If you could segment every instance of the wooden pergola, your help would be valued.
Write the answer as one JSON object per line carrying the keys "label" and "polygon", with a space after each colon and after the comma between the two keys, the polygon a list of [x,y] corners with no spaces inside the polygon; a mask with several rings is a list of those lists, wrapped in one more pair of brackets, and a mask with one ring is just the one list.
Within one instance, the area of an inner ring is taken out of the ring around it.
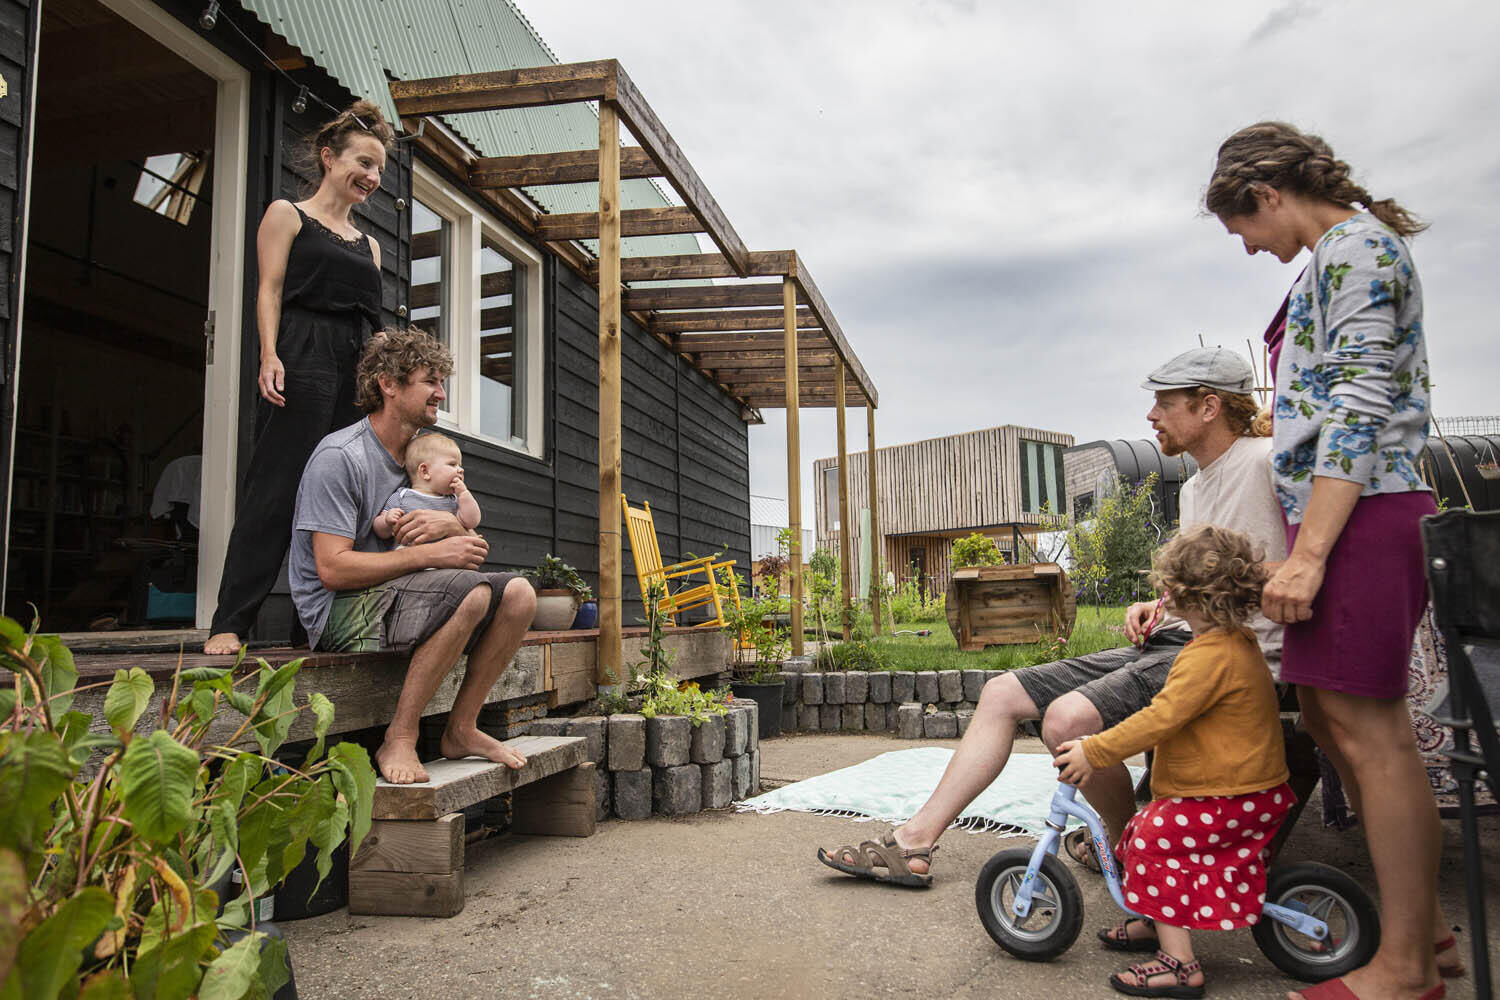
{"label": "wooden pergola", "polygon": [[[795,251],[749,251],[697,173],[616,60],[606,60],[390,83],[390,90],[405,131],[503,214],[597,284],[599,294],[599,628],[596,683],[610,689],[627,681],[622,664],[621,440],[620,357],[622,313],[632,313],[649,332],[751,410],[786,407],[793,653],[803,653],[799,410],[832,407],[837,412],[844,630],[847,638],[852,589],[846,454],[846,406],[866,407],[873,538],[879,539],[874,420],[878,394],[819,289]],[[480,158],[445,128],[422,129],[423,117],[597,101],[599,126],[598,148]],[[621,258],[623,236],[706,233],[719,253]],[[599,211],[549,215],[519,189],[582,182],[599,184]],[[621,210],[621,179],[664,177],[685,205]],[[878,558],[870,567],[877,630],[880,622]],[[732,284],[633,285],[734,278]],[[638,145],[621,147],[622,121]],[[598,240],[597,258],[578,244],[579,240]]]}

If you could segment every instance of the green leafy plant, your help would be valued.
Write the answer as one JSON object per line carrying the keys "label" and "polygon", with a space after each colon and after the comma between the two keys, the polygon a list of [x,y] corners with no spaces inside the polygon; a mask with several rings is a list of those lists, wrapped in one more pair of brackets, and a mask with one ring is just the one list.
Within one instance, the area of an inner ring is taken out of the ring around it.
{"label": "green leafy plant", "polygon": [[554,590],[568,590],[578,596],[580,600],[592,599],[592,592],[575,568],[549,553],[534,567],[520,571],[533,585],[537,591]]}
{"label": "green leafy plant", "polygon": [[1091,519],[1074,527],[1068,538],[1074,564],[1073,577],[1080,603],[1119,604],[1139,599],[1149,592],[1144,573],[1150,568],[1151,554],[1160,542],[1164,531],[1154,509],[1155,473],[1134,488],[1122,480],[1119,489],[1100,503]]}
{"label": "green leafy plant", "polygon": [[[731,599],[724,604],[725,628],[731,638],[734,651],[732,670],[737,680],[753,684],[768,683],[774,680],[782,661],[789,653],[791,635],[788,628],[778,623],[777,617],[790,611],[790,600],[777,596],[756,599],[742,594],[738,605]],[[719,570],[721,585],[727,589],[742,589],[742,581],[732,568],[724,567]],[[752,648],[756,654],[753,662],[748,655]]]}
{"label": "green leafy plant", "polygon": [[913,565],[909,570],[908,579],[893,590],[888,601],[893,622],[900,624],[941,621],[945,616],[945,596],[940,594],[929,597],[918,584],[916,569]]}
{"label": "green leafy plant", "polygon": [[951,559],[954,567],[966,567],[999,565],[1005,562],[1004,556],[991,538],[978,532],[974,532],[967,536],[955,540],[952,547]]}
{"label": "green leafy plant", "polygon": [[[28,633],[9,618],[0,618],[0,664],[14,672],[12,689],[0,693],[0,929],[0,997],[122,997],[217,1000],[267,997],[286,981],[285,944],[254,929],[253,901],[274,889],[312,848],[320,883],[331,869],[333,852],[347,837],[352,855],[369,829],[376,777],[364,750],[355,744],[324,745],[335,711],[327,698],[314,692],[302,706],[293,704],[293,685],[301,660],[276,669],[264,664],[235,678],[236,668],[178,669],[154,729],[134,731],[154,700],[155,682],[140,668],[117,670],[102,701],[106,730],[93,731],[94,717],[71,709],[77,694],[106,684],[79,686],[71,655],[57,637]],[[299,765],[273,759],[298,717],[310,714],[315,743]],[[237,869],[247,890],[223,907],[212,887]],[[247,931],[232,944],[226,934]]]}
{"label": "green leafy plant", "polygon": [[663,714],[688,716],[695,728],[711,714],[723,714],[727,709],[725,692],[703,692],[696,682],[678,683],[669,672],[673,657],[664,645],[663,615],[659,611],[659,602],[664,592],[660,582],[653,582],[648,588],[646,595],[649,631],[643,651],[645,658],[634,665],[644,676],[644,699],[639,713],[649,719]]}

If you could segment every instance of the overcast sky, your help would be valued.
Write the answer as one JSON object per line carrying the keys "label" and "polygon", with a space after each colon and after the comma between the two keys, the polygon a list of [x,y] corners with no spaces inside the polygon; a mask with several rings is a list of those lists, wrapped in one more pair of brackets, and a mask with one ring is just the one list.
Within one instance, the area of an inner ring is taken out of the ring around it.
{"label": "overcast sky", "polygon": [[[1258,338],[1301,266],[1251,257],[1199,208],[1218,142],[1243,124],[1274,117],[1322,134],[1376,198],[1394,197],[1433,225],[1412,244],[1424,289],[1437,416],[1499,414],[1500,339],[1495,331],[1500,180],[1499,4],[1352,2],[1264,4],[768,0],[517,0],[562,62],[617,57],[653,106],[752,250],[796,249],[806,262],[879,392],[877,444],[887,445],[1010,423],[1068,432],[1078,440],[1145,436],[1143,373],[1199,340],[1241,348]],[[785,497],[785,429],[782,411],[766,411],[766,425],[751,428],[751,492]],[[802,415],[804,524],[813,517],[811,462],[836,452],[833,410]],[[852,412],[850,448],[864,448],[864,413]]]}

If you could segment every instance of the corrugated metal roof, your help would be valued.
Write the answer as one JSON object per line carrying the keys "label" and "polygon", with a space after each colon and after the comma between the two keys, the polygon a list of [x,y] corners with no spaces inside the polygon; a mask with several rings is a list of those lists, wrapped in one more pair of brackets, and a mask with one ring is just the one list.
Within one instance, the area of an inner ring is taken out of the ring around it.
{"label": "corrugated metal roof", "polygon": [[[552,64],[560,62],[511,0],[240,0],[245,7],[353,93],[378,103],[392,121],[396,120],[388,85],[388,77],[415,79]],[[482,155],[496,156],[595,148],[598,141],[597,112],[586,103],[445,116],[444,120]],[[578,184],[525,189],[528,196],[550,213],[597,210],[597,184]],[[698,239],[690,236],[630,237],[627,255],[698,253]],[[651,180],[624,180],[620,199],[624,208],[656,207],[671,203]],[[317,117],[309,112],[309,126]]]}

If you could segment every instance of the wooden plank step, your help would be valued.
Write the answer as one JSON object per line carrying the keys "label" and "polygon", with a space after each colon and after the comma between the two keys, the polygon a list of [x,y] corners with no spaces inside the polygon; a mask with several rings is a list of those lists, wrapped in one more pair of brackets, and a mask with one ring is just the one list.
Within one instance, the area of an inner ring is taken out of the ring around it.
{"label": "wooden plank step", "polygon": [[528,762],[519,770],[477,758],[423,762],[430,779],[426,782],[398,786],[379,779],[373,799],[372,819],[434,820],[480,801],[502,794],[581,764],[586,756],[586,740],[581,737],[524,736],[505,741],[505,745],[526,756]]}

